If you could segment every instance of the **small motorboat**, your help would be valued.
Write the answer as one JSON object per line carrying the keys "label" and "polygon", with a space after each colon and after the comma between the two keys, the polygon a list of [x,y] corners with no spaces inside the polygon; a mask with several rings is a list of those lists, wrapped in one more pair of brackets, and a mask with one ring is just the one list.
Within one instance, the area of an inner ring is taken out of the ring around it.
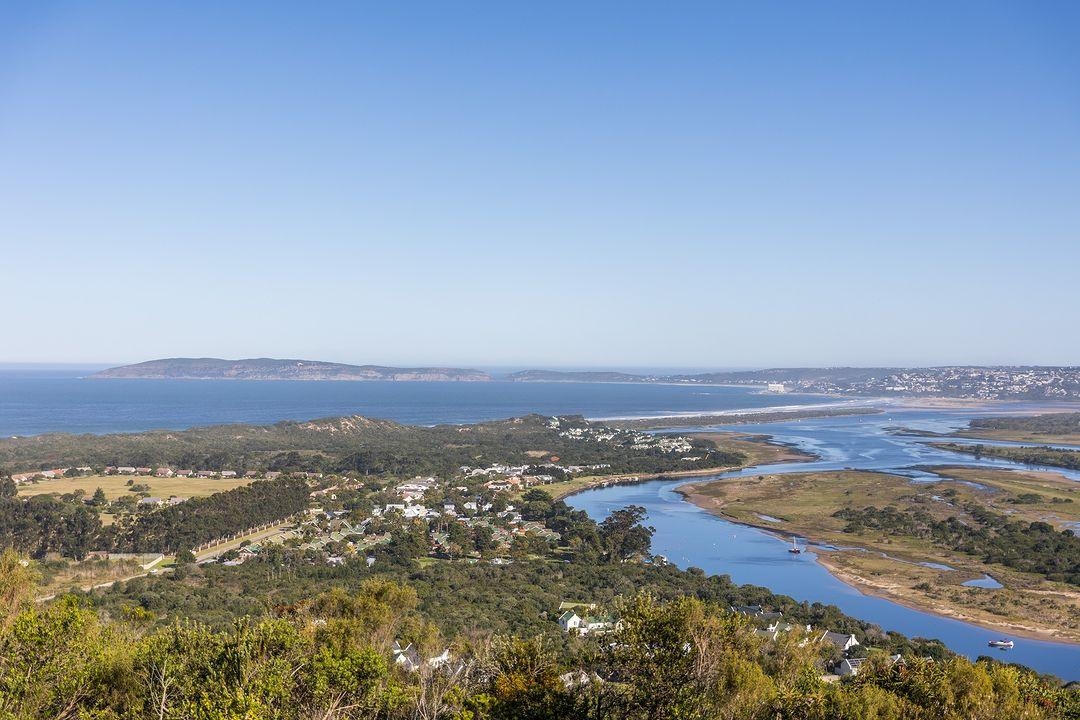
{"label": "small motorboat", "polygon": [[1010,649],[1014,647],[1014,641],[1007,639],[1001,639],[997,640],[992,640],[987,644],[991,647],[1002,649]]}
{"label": "small motorboat", "polygon": [[797,543],[797,539],[793,538],[792,547],[788,549],[788,552],[792,554],[801,554],[802,550],[798,547]]}

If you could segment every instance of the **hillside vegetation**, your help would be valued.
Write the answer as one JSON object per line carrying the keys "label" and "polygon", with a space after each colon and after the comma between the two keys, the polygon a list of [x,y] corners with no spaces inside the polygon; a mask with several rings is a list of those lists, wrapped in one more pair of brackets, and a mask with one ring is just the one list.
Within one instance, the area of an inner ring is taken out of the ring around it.
{"label": "hillside vegetation", "polygon": [[102,467],[111,465],[162,466],[204,469],[303,471],[409,475],[423,473],[448,473],[463,465],[536,462],[538,457],[559,457],[564,464],[607,464],[612,472],[647,473],[738,465],[742,456],[719,449],[710,441],[696,440],[692,461],[651,448],[635,450],[629,433],[617,442],[587,442],[564,435],[567,428],[595,427],[581,418],[564,418],[558,431],[549,426],[547,417],[535,416],[470,425],[412,426],[357,416],[265,425],[224,425],[185,430],[103,435],[52,434],[0,440],[0,473],[79,465]]}
{"label": "hillside vegetation", "polygon": [[[869,718],[923,720],[1070,719],[1080,717],[1078,692],[1060,687],[1026,671],[994,663],[945,657],[932,661],[915,656],[896,665],[882,652],[872,655],[856,677],[835,684],[822,681],[820,665],[829,648],[794,634],[772,642],[754,634],[752,622],[716,603],[686,596],[664,602],[647,593],[630,594],[611,607],[623,622],[600,639],[490,633],[481,624],[468,634],[445,636],[425,614],[414,586],[371,577],[354,587],[313,595],[295,604],[246,618],[221,631],[194,620],[147,632],[139,608],[110,620],[74,597],[40,608],[25,605],[28,580],[10,555],[1,557],[7,586],[0,614],[0,716],[14,720],[45,718],[213,720],[240,718],[251,720],[413,720],[599,720],[603,719],[850,720]],[[394,643],[408,648],[419,661],[412,672],[395,660]]]}

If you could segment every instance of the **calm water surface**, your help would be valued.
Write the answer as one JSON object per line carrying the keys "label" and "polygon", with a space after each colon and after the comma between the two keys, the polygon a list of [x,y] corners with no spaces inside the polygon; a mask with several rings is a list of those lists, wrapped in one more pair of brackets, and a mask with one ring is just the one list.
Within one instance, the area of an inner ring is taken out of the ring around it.
{"label": "calm water surface", "polygon": [[836,400],[808,395],[769,395],[752,388],[661,385],[482,382],[332,382],[276,381],[89,380],[53,372],[0,372],[0,436],[25,435],[59,431],[81,433],[131,432],[152,429],[177,429],[221,423],[268,423],[357,414],[411,424],[468,423],[530,414],[581,414],[591,417],[617,417],[695,414],[770,407],[836,404]]}

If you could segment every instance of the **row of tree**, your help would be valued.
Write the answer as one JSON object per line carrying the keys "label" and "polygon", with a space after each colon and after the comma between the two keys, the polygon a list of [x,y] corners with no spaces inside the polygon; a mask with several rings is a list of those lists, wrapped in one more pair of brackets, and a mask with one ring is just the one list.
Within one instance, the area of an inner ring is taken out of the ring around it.
{"label": "row of tree", "polygon": [[309,488],[303,479],[286,476],[257,482],[201,498],[191,499],[150,513],[128,517],[126,522],[115,523],[103,532],[101,544],[111,549],[124,552],[158,552],[171,553],[192,548],[246,529],[287,517],[304,510],[309,503]]}

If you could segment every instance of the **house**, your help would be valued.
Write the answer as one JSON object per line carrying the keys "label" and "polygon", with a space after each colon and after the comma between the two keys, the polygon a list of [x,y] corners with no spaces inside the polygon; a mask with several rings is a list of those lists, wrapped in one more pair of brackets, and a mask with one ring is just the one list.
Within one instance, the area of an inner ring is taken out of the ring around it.
{"label": "house", "polygon": [[216,477],[217,473],[215,471],[205,470],[200,470],[196,472],[196,478],[211,478]]}
{"label": "house", "polygon": [[750,605],[748,606],[731,606],[730,609],[732,613],[738,613],[752,617],[760,615],[763,610],[761,605]]}
{"label": "house", "polygon": [[136,475],[149,475],[152,473],[152,469],[149,467],[139,467],[135,468]]}
{"label": "house", "polygon": [[166,501],[159,497],[144,497],[138,501],[137,505],[141,507],[154,507],[163,505]]}
{"label": "house", "polygon": [[559,616],[558,621],[565,632],[570,632],[581,628],[583,621],[581,617],[571,610],[567,610]]}
{"label": "house", "polygon": [[424,663],[433,668],[441,668],[448,664],[453,657],[448,648],[438,655],[422,660],[412,644],[402,647],[396,640],[391,648],[395,663],[410,672],[417,672]]}
{"label": "house", "polygon": [[174,472],[171,468],[165,467],[155,469],[154,476],[161,478],[169,478],[174,476]]}
{"label": "house", "polygon": [[599,616],[587,615],[583,617],[572,610],[567,610],[559,616],[558,621],[563,630],[568,633],[573,632],[583,635],[594,633],[598,634],[609,631],[614,628],[618,627],[618,622],[612,616]]}
{"label": "house", "polygon": [[818,638],[818,642],[826,642],[830,643],[842,651],[846,651],[852,647],[860,645],[854,635],[831,632],[832,631],[826,631]]}
{"label": "house", "polygon": [[116,473],[122,475],[132,475],[136,474],[136,468],[132,466],[118,466],[116,469]]}
{"label": "house", "polygon": [[[839,665],[837,671],[837,675],[844,677],[857,675],[860,669],[868,660],[868,658],[850,658],[842,661]],[[888,658],[890,665],[903,662],[901,655],[895,654]]]}
{"label": "house", "polygon": [[220,472],[220,478],[236,478],[238,474],[236,471],[226,470]]}

